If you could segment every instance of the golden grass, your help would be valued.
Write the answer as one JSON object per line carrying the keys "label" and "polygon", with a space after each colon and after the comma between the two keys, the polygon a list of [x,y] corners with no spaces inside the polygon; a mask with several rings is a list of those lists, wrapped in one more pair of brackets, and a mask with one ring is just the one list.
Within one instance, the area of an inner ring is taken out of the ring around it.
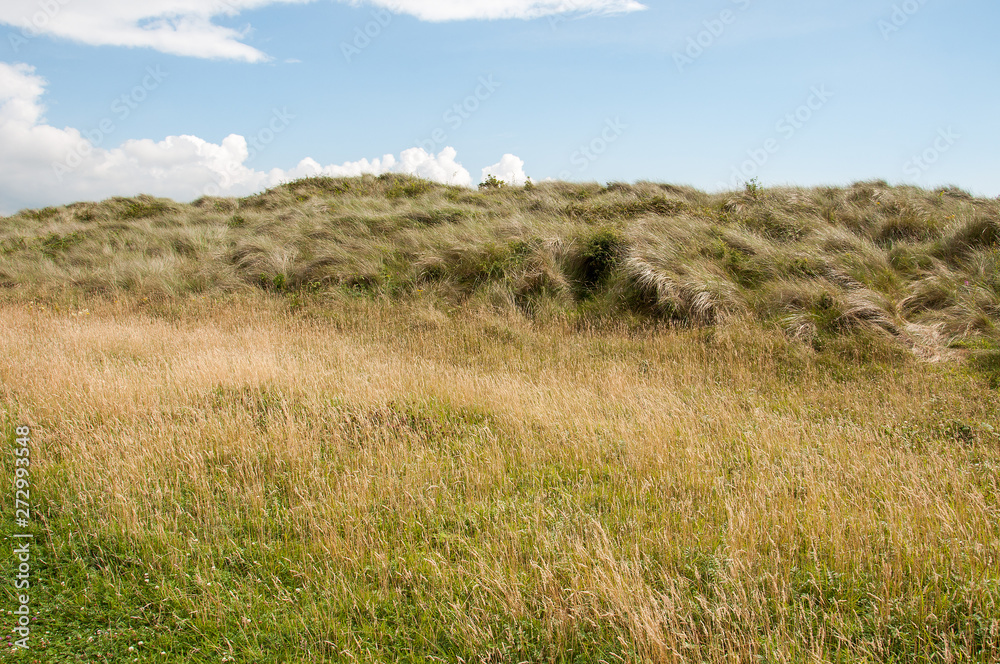
{"label": "golden grass", "polygon": [[[84,629],[107,627],[146,635],[142,661],[244,661],[721,662],[996,661],[1000,654],[1000,508],[997,501],[1000,431],[995,391],[955,363],[927,364],[876,334],[836,338],[818,351],[772,328],[742,319],[714,329],[612,326],[583,328],[568,317],[540,322],[489,307],[450,309],[430,292],[399,301],[331,294],[296,300],[260,294],[152,298],[125,295],[41,302],[10,296],[0,306],[0,391],[5,431],[26,422],[35,429],[34,488],[44,520],[47,651],[55,662]],[[118,657],[126,642],[102,634],[108,652]],[[80,622],[63,622],[79,607]]]}

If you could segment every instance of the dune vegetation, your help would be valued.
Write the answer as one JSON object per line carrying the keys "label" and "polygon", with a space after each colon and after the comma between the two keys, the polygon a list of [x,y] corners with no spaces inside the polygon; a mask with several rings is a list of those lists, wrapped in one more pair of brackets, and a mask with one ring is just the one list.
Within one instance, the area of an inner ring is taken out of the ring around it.
{"label": "dune vegetation", "polygon": [[1,221],[0,285],[41,296],[66,293],[171,297],[263,290],[298,294],[332,290],[397,299],[428,291],[441,301],[466,304],[469,298],[544,320],[566,315],[588,320],[611,318],[707,325],[745,318],[780,327],[804,340],[856,329],[888,335],[909,346],[949,347],[957,343],[996,348],[1000,296],[1000,200],[975,199],[957,188],[928,191],[873,182],[838,188],[765,190],[749,183],[744,192],[712,195],[688,188],[648,183],[597,185],[547,183],[526,188],[490,187],[477,192],[396,175],[353,179],[310,178],[243,199],[202,198],[189,205],[144,196],[25,211]]}
{"label": "dune vegetation", "polygon": [[[4,649],[11,662],[994,662],[1000,660],[1000,203],[950,188],[931,191],[870,181],[839,188],[759,188],[716,194],[656,183],[449,187],[403,176],[303,179],[245,199],[203,198],[188,204],[144,196],[18,212],[0,220],[0,416],[8,476],[14,475],[16,427],[30,426],[32,522],[26,530],[5,517],[0,534],[32,533],[32,650]],[[5,582],[3,611],[13,611],[18,590]],[[0,506],[14,515],[14,491],[5,491]]]}

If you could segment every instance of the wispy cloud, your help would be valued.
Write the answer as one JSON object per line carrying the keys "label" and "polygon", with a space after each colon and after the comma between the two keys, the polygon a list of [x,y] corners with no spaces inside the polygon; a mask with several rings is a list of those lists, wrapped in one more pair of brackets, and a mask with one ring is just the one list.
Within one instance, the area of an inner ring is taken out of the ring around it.
{"label": "wispy cloud", "polygon": [[[245,32],[213,23],[216,17],[237,15],[244,11],[276,4],[304,4],[314,0],[129,0],[3,0],[0,4],[0,23],[15,27],[23,38],[46,35],[95,46],[148,47],[168,54],[201,58],[261,62],[271,59],[268,55],[244,42]],[[646,8],[635,0],[370,0],[370,4],[398,13],[408,14],[427,21],[486,19],[527,19],[569,13],[589,13],[604,14],[636,11]],[[342,0],[356,5],[364,3],[360,0]]]}
{"label": "wispy cloud", "polygon": [[408,14],[426,21],[441,21],[487,19],[531,19],[569,13],[584,14],[618,14],[644,10],[646,6],[634,0],[446,0],[368,0],[368,3],[396,13]]}
{"label": "wispy cloud", "polygon": [[146,0],[139,2],[128,0],[50,0],[44,3],[33,0],[4,0],[0,5],[0,22],[15,27],[27,38],[41,34],[95,46],[146,47],[174,55],[259,62],[269,59],[265,53],[242,42],[244,32],[214,24],[211,19],[220,16],[234,16],[243,11],[273,4],[309,2],[309,0]]}

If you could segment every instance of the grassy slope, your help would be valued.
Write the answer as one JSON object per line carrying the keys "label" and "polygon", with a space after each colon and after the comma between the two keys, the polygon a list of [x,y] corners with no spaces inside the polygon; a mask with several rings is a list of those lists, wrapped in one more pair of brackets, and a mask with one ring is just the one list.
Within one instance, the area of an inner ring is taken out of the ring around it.
{"label": "grassy slope", "polygon": [[848,188],[758,190],[714,195],[667,185],[570,185],[562,183],[478,193],[399,176],[355,179],[310,178],[241,200],[205,198],[189,205],[142,197],[22,212],[0,223],[0,284],[46,293],[65,288],[86,292],[128,292],[151,296],[229,292],[256,286],[274,290],[316,290],[330,287],[397,296],[428,288],[452,302],[474,296],[536,316],[570,311],[587,316],[629,315],[704,324],[744,316],[779,325],[802,339],[854,327],[883,331],[910,345],[964,342],[996,347],[1000,302],[1000,201],[973,198],[954,188],[934,192],[863,182]]}
{"label": "grassy slope", "polygon": [[429,287],[453,299],[477,294],[514,305],[531,314],[552,310],[567,311],[587,299],[586,309],[617,315],[625,312],[705,324],[744,314],[780,323],[799,336],[857,326],[882,329],[908,340],[906,322],[928,324],[910,333],[951,341],[970,336],[997,339],[1000,204],[951,189],[934,192],[864,182],[845,189],[786,189],[710,195],[690,189],[646,183],[610,186],[553,184],[481,193],[396,177],[302,180],[246,199],[202,199],[189,206],[143,197],[25,211],[4,220],[0,232],[0,283],[51,291],[56,288],[174,295],[237,290],[251,285],[278,290],[319,289],[334,286],[398,295]]}
{"label": "grassy slope", "polygon": [[34,649],[9,661],[277,662],[294,661],[995,661],[1000,655],[999,417],[996,409],[997,202],[869,183],[845,189],[764,191],[716,196],[653,184],[607,187],[546,184],[535,189],[477,193],[401,178],[302,181],[244,200],[207,199],[190,206],[141,197],[27,212],[0,221],[0,281],[11,287],[0,302],[0,421],[10,450],[16,423],[35,426],[33,495],[41,515],[37,527]]}

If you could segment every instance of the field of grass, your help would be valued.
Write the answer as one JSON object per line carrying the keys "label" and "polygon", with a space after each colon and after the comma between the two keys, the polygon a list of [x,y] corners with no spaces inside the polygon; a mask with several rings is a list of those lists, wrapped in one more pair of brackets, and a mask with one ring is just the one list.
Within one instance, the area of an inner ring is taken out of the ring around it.
{"label": "field of grass", "polygon": [[[14,477],[16,426],[31,426],[32,650],[3,649],[3,661],[20,662],[994,662],[1000,660],[1000,274],[1000,204],[950,188],[933,192],[870,181],[844,188],[759,190],[714,194],[654,183],[598,185],[555,183],[477,192],[395,177],[303,180],[245,199],[202,199],[190,205],[143,197],[25,211],[0,220],[0,420],[7,477]],[[13,627],[15,560],[7,549],[1,607]],[[0,492],[0,535],[11,542],[15,495]]]}

